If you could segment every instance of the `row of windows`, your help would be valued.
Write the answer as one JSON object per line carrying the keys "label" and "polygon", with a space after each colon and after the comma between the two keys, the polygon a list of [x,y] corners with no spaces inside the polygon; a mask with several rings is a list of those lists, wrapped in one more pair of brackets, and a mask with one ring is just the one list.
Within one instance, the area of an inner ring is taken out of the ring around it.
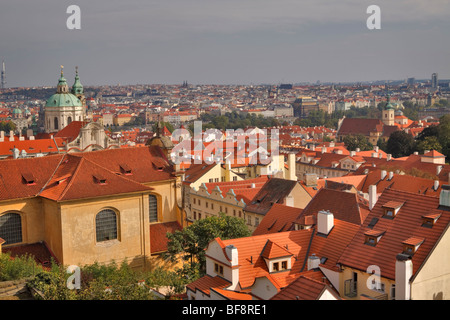
{"label": "row of windows", "polygon": [[[95,218],[96,232],[96,241],[100,242],[118,239],[118,227],[119,223],[118,218],[118,214],[113,209],[105,209],[96,214]],[[0,216],[0,237],[5,241],[4,245],[8,245],[22,242],[22,222],[20,214],[12,212],[10,212]],[[154,222],[158,221],[158,202],[156,196],[152,195],[149,195],[149,216],[150,222]]]}
{"label": "row of windows", "polygon": [[[193,218],[194,220],[198,220],[202,219],[202,213],[194,210],[193,213]],[[255,217],[254,220],[254,226],[256,227],[259,225],[260,221],[259,217]],[[247,215],[247,223],[248,225],[252,225],[252,217],[251,215]],[[239,218],[242,218],[242,214],[240,210],[239,213]],[[234,211],[234,215],[236,218],[236,210],[232,210]],[[209,216],[206,213],[205,212],[205,218]],[[228,211],[227,209],[226,211]],[[220,212],[222,212],[221,210]]]}

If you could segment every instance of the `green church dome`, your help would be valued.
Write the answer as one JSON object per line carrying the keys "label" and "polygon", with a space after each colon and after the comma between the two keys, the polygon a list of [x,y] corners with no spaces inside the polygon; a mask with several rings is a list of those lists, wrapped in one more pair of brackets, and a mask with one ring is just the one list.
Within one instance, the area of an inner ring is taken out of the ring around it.
{"label": "green church dome", "polygon": [[59,79],[57,87],[57,92],[48,99],[46,103],[46,107],[82,107],[82,102],[78,97],[73,94],[69,92],[68,86],[66,80],[63,75],[63,66],[61,66],[61,76]]}
{"label": "green church dome", "polygon": [[73,106],[77,107],[82,105],[81,101],[74,95],[70,93],[56,93],[49,98],[46,103],[46,107],[66,107]]}

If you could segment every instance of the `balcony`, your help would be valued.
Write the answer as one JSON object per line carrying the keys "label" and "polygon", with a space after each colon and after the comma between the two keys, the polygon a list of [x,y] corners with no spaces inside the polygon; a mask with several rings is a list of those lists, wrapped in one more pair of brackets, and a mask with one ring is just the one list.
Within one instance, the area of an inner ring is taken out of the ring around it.
{"label": "balcony", "polygon": [[344,281],[344,295],[349,298],[353,298],[357,296],[357,282],[352,279],[349,279]]}

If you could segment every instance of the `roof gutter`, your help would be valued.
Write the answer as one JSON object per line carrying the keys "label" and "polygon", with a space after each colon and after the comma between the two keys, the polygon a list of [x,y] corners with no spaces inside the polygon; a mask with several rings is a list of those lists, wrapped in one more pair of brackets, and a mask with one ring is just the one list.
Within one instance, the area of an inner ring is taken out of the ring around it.
{"label": "roof gutter", "polygon": [[315,228],[316,227],[312,228],[312,234],[310,240],[305,257],[302,268],[301,268],[300,272],[303,272],[304,269],[309,256],[310,248],[311,250],[312,241],[314,237],[315,233]]}

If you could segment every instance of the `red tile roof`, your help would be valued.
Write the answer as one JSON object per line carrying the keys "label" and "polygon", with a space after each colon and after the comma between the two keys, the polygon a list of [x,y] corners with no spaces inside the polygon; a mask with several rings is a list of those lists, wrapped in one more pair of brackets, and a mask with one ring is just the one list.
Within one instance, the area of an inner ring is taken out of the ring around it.
{"label": "red tile roof", "polygon": [[151,253],[154,254],[164,252],[166,252],[168,248],[168,240],[167,235],[166,237],[167,232],[173,233],[178,230],[182,229],[178,222],[167,222],[165,223],[160,223],[150,224],[150,235]]}
{"label": "red tile roof", "polygon": [[328,210],[333,214],[335,219],[349,222],[360,226],[364,221],[369,213],[368,204],[367,200],[355,193],[324,188],[322,188],[314,197],[303,210],[301,216],[298,217],[310,215],[317,215],[318,212],[322,210]]}
{"label": "red tile roof", "polygon": [[232,284],[228,281],[218,276],[212,277],[208,275],[205,275],[205,276],[187,285],[186,288],[194,292],[198,290],[209,296],[210,294],[210,288],[214,288],[216,290],[225,288],[231,285]]}
{"label": "red tile roof", "polygon": [[281,204],[276,203],[272,207],[266,214],[256,229],[254,230],[253,235],[257,235],[287,231],[290,229],[293,223],[301,214],[303,209],[288,206]]}
{"label": "red tile roof", "polygon": [[[439,198],[396,190],[386,189],[380,197],[362,227],[342,255],[339,260],[342,265],[365,271],[369,265],[375,264],[379,266],[381,270],[382,276],[391,279],[395,279],[395,269],[396,255],[403,252],[403,243],[419,239],[425,239],[412,257],[413,271],[414,276],[429,255],[443,233],[448,227],[450,219],[450,210],[439,210]],[[385,231],[378,243],[374,246],[366,245],[364,242],[365,233],[370,230],[369,223],[376,220],[376,224],[372,228]],[[393,219],[383,218],[384,212],[383,205],[391,201],[404,202],[401,208]],[[440,215],[436,222],[431,228],[422,226],[423,221],[422,217],[429,214],[436,215]]]}
{"label": "red tile roof", "polygon": [[40,243],[28,244],[15,246],[11,246],[1,249],[5,253],[9,253],[13,258],[28,255],[34,258],[37,263],[47,268],[51,266],[52,258],[56,264],[58,262],[57,258],[52,253],[44,242],[38,242]]}
{"label": "red tile roof", "polygon": [[67,138],[69,143],[70,142],[74,140],[79,136],[81,128],[83,128],[83,127],[90,122],[86,121],[72,121],[72,122],[59,131],[54,135],[54,137],[63,138]]}
{"label": "red tile roof", "polygon": [[338,135],[362,134],[366,136],[369,136],[371,132],[375,132],[380,131],[379,126],[384,126],[380,119],[373,119],[351,118],[345,118],[342,123],[338,131]]}
{"label": "red tile roof", "polygon": [[[40,196],[59,201],[110,195],[121,193],[140,192],[146,192],[152,189],[143,185],[143,183],[173,179],[173,167],[167,163],[165,159],[160,156],[158,147],[141,147],[134,148],[103,150],[76,154],[54,155],[43,157],[0,161],[0,200],[6,200]],[[23,177],[28,173],[32,173],[35,183],[27,183]],[[131,169],[131,174],[124,173],[120,167],[124,164]],[[94,180],[100,176],[106,178],[106,183]]]}
{"label": "red tile roof", "polygon": [[74,156],[67,154],[53,175],[39,195],[43,197],[56,201],[62,201],[87,198],[91,198],[119,194],[139,192],[148,192],[153,189],[122,176],[116,174],[83,157]]}
{"label": "red tile roof", "polygon": [[318,300],[325,291],[328,290],[334,295],[336,299],[340,299],[338,294],[329,286],[325,282],[318,281],[302,275],[273,297],[272,296],[271,300]]}

